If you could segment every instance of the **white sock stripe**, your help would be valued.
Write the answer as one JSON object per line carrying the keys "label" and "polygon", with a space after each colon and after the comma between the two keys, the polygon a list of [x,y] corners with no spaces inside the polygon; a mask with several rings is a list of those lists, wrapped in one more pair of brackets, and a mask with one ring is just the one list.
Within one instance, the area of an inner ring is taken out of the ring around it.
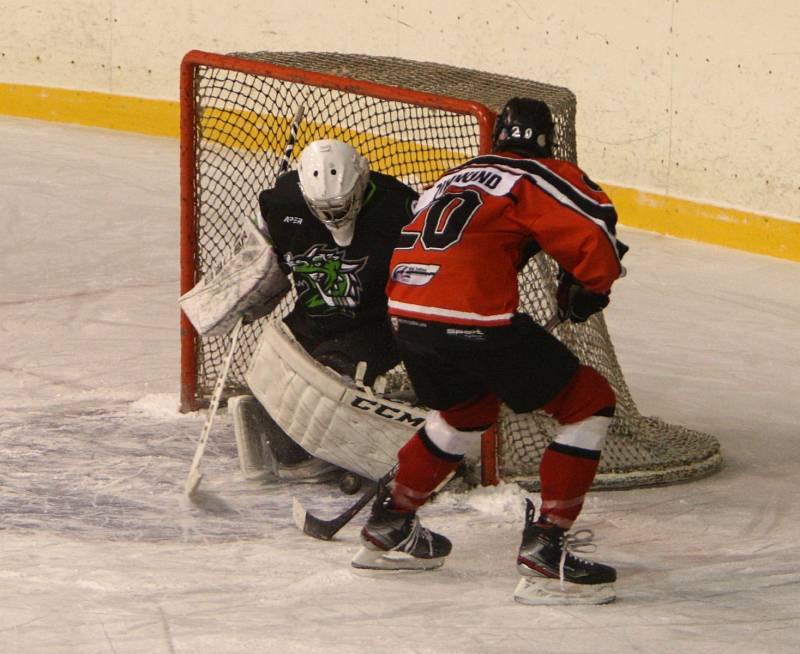
{"label": "white sock stripe", "polygon": [[482,431],[460,431],[447,423],[438,411],[432,411],[426,416],[425,431],[430,441],[446,454],[464,455],[474,446],[476,438],[480,438]]}
{"label": "white sock stripe", "polygon": [[415,499],[425,499],[431,494],[428,492],[423,492],[417,491],[409,487],[394,481],[393,484],[393,491],[394,489],[393,497],[398,494]]}
{"label": "white sock stripe", "polygon": [[395,481],[393,482],[392,503],[395,509],[406,511],[416,511],[420,506],[424,504],[431,493],[417,491],[407,486],[399,484]]}
{"label": "white sock stripe", "polygon": [[542,501],[541,508],[543,509],[560,509],[573,507],[582,504],[585,499],[585,495],[581,495],[581,496],[564,500],[552,500]]}
{"label": "white sock stripe", "polygon": [[603,416],[592,416],[579,422],[559,427],[554,442],[561,444],[588,450],[600,451],[606,438],[608,427],[611,422],[611,418]]}
{"label": "white sock stripe", "polygon": [[403,511],[417,511],[418,505],[402,495],[398,495],[393,498],[392,502],[395,509]]}
{"label": "white sock stripe", "polygon": [[553,524],[563,529],[568,530],[571,528],[574,523],[574,520],[567,519],[560,516],[548,513],[545,518],[548,522]]}

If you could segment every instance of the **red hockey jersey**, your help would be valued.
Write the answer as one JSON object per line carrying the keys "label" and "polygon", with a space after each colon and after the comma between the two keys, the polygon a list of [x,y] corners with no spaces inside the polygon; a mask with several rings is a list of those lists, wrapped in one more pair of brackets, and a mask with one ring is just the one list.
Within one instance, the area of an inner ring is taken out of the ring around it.
{"label": "red hockey jersey", "polygon": [[519,304],[517,274],[530,253],[541,248],[590,291],[605,294],[622,272],[615,235],[616,211],[605,193],[575,165],[562,160],[522,158],[510,152],[477,157],[450,171],[419,197],[414,218],[402,231],[390,264],[390,278],[386,286],[390,314],[448,323],[492,326],[508,323]]}

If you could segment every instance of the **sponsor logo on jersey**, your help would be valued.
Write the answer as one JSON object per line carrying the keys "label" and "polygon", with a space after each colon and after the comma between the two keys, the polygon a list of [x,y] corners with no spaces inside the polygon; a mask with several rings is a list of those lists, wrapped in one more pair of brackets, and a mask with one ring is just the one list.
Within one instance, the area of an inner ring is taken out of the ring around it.
{"label": "sponsor logo on jersey", "polygon": [[446,335],[451,336],[465,340],[476,341],[481,341],[485,340],[486,335],[485,331],[479,328],[446,328]]}
{"label": "sponsor logo on jersey", "polygon": [[382,418],[402,423],[406,423],[414,427],[418,427],[424,423],[425,417],[415,415],[401,408],[376,400],[357,395],[351,402],[351,406],[378,416]]}
{"label": "sponsor logo on jersey", "polygon": [[404,263],[396,265],[392,271],[391,279],[396,282],[411,286],[422,286],[428,284],[438,272],[440,265],[434,265],[414,263]]}
{"label": "sponsor logo on jersey", "polygon": [[353,260],[345,259],[345,250],[337,247],[329,248],[321,244],[315,244],[306,252],[300,255],[286,254],[285,259],[295,277],[299,301],[303,302],[310,315],[325,315],[338,314],[353,317],[353,309],[359,306],[362,288],[362,284],[357,273],[365,267],[369,257]]}
{"label": "sponsor logo on jersey", "polygon": [[429,326],[424,322],[396,316],[392,315],[390,318],[390,324],[392,329],[396,332],[398,331],[401,325],[405,325],[417,328],[426,328]]}
{"label": "sponsor logo on jersey", "polygon": [[284,223],[296,224],[297,225],[302,225],[303,221],[303,218],[295,216],[286,216],[283,220]]}

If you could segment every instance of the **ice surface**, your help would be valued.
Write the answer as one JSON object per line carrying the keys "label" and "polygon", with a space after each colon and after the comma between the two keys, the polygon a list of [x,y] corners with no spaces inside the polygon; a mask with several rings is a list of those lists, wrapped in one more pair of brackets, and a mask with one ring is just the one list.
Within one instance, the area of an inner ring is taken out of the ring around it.
{"label": "ice surface", "polygon": [[445,495],[422,512],[425,523],[451,537],[455,550],[442,570],[428,573],[364,573],[350,569],[360,517],[329,543],[311,540],[292,526],[291,495],[319,514],[331,515],[350,501],[331,486],[315,487],[243,480],[239,472],[229,418],[220,414],[207,448],[199,504],[188,504],[181,492],[204,416],[178,414],[178,143],[170,140],[0,117],[0,651],[11,653],[277,652],[408,653],[794,653],[800,652],[800,453],[800,265],[621,228],[621,237],[633,247],[626,260],[630,275],[616,287],[606,316],[623,369],[642,412],[713,433],[722,443],[726,467],[710,478],[671,487],[592,493],[578,525],[594,529],[600,541],[596,557],[619,568],[618,602],[604,607],[536,608],[512,602],[524,493],[513,485]]}

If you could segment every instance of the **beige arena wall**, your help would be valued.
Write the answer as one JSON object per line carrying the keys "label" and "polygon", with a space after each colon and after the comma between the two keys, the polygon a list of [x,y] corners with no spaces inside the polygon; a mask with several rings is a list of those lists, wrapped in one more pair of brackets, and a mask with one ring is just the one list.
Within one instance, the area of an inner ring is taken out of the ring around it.
{"label": "beige arena wall", "polygon": [[0,30],[0,114],[76,123],[176,137],[179,62],[190,49],[218,52],[267,50],[352,52],[438,62],[528,78],[571,88],[578,98],[578,150],[581,166],[610,191],[625,225],[800,261],[800,48],[800,5],[792,0],[767,0],[758,4],[743,0],[610,0],[591,3],[580,0],[502,0],[492,3],[469,3],[453,0],[390,2],[374,0],[296,0],[290,3],[267,0],[242,0],[232,3],[191,0],[73,0],[69,2],[6,0]]}

